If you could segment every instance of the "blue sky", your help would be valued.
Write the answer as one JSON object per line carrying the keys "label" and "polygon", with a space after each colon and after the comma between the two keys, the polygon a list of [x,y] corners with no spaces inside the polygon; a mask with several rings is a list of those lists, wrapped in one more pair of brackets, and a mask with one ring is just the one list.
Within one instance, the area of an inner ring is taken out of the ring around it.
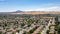
{"label": "blue sky", "polygon": [[12,12],[17,10],[28,11],[47,11],[51,10],[54,11],[52,10],[60,11],[60,0],[0,0],[0,12]]}

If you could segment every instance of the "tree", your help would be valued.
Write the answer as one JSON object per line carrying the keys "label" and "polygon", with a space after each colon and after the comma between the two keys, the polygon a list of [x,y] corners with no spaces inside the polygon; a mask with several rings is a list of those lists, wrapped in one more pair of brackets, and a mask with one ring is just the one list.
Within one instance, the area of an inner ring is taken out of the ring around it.
{"label": "tree", "polygon": [[2,34],[1,30],[0,33],[1,34]]}
{"label": "tree", "polygon": [[49,34],[50,30],[46,30],[48,31],[45,33]]}

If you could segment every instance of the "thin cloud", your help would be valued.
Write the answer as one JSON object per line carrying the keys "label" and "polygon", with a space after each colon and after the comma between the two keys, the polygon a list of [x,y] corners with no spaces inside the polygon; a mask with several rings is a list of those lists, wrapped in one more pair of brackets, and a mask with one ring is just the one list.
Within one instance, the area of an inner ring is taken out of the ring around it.
{"label": "thin cloud", "polygon": [[42,8],[36,9],[36,11],[60,11],[60,7],[54,6],[56,7],[54,7]]}
{"label": "thin cloud", "polygon": [[43,8],[35,9],[23,10],[26,11],[60,11],[60,6],[55,6],[53,7]]}

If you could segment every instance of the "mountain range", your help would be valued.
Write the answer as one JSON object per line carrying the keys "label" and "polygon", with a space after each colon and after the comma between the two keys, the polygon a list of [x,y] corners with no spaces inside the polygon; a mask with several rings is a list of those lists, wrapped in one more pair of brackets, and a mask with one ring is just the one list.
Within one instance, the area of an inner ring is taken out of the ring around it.
{"label": "mountain range", "polygon": [[33,14],[31,15],[40,14],[60,14],[60,11],[17,11],[13,12],[0,12],[0,14]]}
{"label": "mountain range", "polygon": [[13,12],[12,14],[34,14],[32,15],[39,14],[60,14],[60,12],[58,11],[28,11],[26,12],[14,12],[16,13]]}

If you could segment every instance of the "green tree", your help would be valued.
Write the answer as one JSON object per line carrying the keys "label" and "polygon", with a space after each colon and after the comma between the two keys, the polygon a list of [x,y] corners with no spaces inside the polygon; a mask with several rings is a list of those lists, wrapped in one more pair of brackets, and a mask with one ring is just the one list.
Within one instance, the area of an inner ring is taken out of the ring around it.
{"label": "green tree", "polygon": [[0,34],[4,34],[1,32],[0,30]]}
{"label": "green tree", "polygon": [[45,33],[49,34],[50,30],[46,30],[48,31]]}

